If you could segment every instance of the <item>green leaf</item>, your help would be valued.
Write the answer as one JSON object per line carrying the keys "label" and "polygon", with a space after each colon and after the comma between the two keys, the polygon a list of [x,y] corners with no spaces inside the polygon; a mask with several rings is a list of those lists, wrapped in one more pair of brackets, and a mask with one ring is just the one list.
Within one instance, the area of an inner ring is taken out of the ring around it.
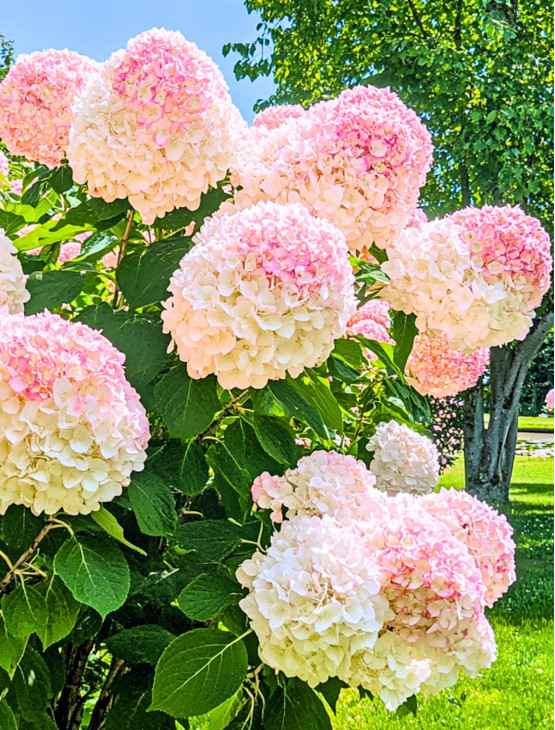
{"label": "green leaf", "polygon": [[220,188],[213,188],[201,195],[201,201],[199,207],[194,211],[184,208],[177,209],[168,213],[162,218],[157,218],[154,223],[154,227],[169,230],[174,230],[184,228],[192,222],[199,224],[207,217],[216,212],[224,201],[231,196]]}
{"label": "green leaf", "polygon": [[177,269],[182,258],[192,245],[191,238],[176,238],[158,242],[144,248],[140,251],[129,254],[124,257],[117,270],[117,280],[127,302],[132,309],[160,302],[169,296],[168,289],[170,278]]}
{"label": "green leaf", "polygon": [[40,199],[41,195],[41,190],[43,183],[43,179],[38,179],[29,187],[24,191],[21,197],[21,202],[26,205],[33,207],[37,205]]}
{"label": "green leaf", "polygon": [[309,374],[310,380],[308,378],[296,381],[296,385],[305,389],[307,399],[310,398],[319,412],[322,416],[325,423],[331,429],[341,432],[343,428],[343,423],[341,409],[335,397],[331,391],[328,381],[324,378],[319,376],[314,372],[310,370]]}
{"label": "green leaf", "polygon": [[18,555],[28,547],[39,532],[44,524],[44,520],[33,515],[28,508],[17,505],[11,505],[0,520],[0,535],[3,542],[8,546],[9,550]]}
{"label": "green leaf", "polygon": [[156,385],[154,391],[156,409],[169,431],[171,437],[188,440],[207,430],[221,406],[217,396],[217,387],[215,378],[210,376],[201,380],[193,380],[187,374],[183,365],[175,367],[162,377]]}
{"label": "green leaf", "polygon": [[197,629],[180,636],[169,645],[160,658],[156,668],[152,697],[151,709],[161,710],[175,717],[186,717],[203,714],[216,707],[237,691],[247,673],[247,653],[246,648],[240,637],[236,637],[232,634],[212,629]]}
{"label": "green leaf", "polygon": [[159,712],[149,712],[148,709],[151,702],[151,687],[152,677],[150,672],[145,672],[143,667],[132,670],[124,676],[114,689],[115,700],[107,715],[103,730],[175,730],[175,721],[167,715]]}
{"label": "green leaf", "polygon": [[[17,703],[17,707],[24,719],[32,722],[42,715],[52,695],[52,691],[48,668],[43,658],[29,645],[14,674],[10,695],[14,697]],[[12,706],[16,707],[12,701]]]}
{"label": "green leaf", "polygon": [[145,315],[135,315],[122,311],[115,311],[106,303],[97,306],[84,309],[77,319],[87,325],[102,332],[112,343],[119,350],[126,356],[125,367],[127,378],[132,385],[139,390],[154,379],[166,363],[169,338],[163,334],[159,320]]}
{"label": "green leaf", "polygon": [[223,576],[211,575],[204,573],[195,578],[182,590],[177,599],[178,606],[189,618],[198,621],[207,621],[214,618],[222,613],[231,605],[237,602],[243,596],[237,582]]}
{"label": "green leaf", "polygon": [[243,691],[239,690],[222,703],[207,713],[196,718],[198,725],[209,730],[225,730],[241,709],[244,703]]}
{"label": "green leaf", "polygon": [[403,372],[410,354],[417,331],[416,324],[416,318],[414,314],[408,315],[402,312],[395,312],[393,317],[392,336],[396,343],[394,351],[394,362]]}
{"label": "green leaf", "polygon": [[130,542],[125,538],[123,528],[119,523],[114,515],[103,506],[90,514],[92,520],[97,524],[108,534],[122,544],[132,550],[144,556],[147,554],[143,549]]}
{"label": "green leaf", "polygon": [[359,342],[353,339],[340,339],[335,342],[334,349],[332,353],[332,357],[341,360],[354,370],[360,371],[366,365],[366,359],[364,355],[363,350]]}
{"label": "green leaf", "polygon": [[53,171],[49,178],[49,183],[56,193],[62,194],[71,188],[73,184],[72,170],[68,165],[64,165]]}
{"label": "green leaf", "polygon": [[319,685],[315,689],[324,696],[328,704],[334,713],[336,712],[336,706],[342,689],[348,686],[336,677],[332,677],[325,682]]}
{"label": "green leaf", "polygon": [[298,453],[297,447],[295,441],[294,433],[287,422],[283,419],[274,418],[255,414],[253,421],[254,429],[258,440],[260,444],[268,454],[280,464],[291,465],[296,461]]}
{"label": "green leaf", "polygon": [[156,474],[150,471],[136,472],[132,476],[131,483],[127,490],[127,494],[140,529],[143,534],[153,536],[167,536],[173,534],[176,524],[176,504],[170,487]]}
{"label": "green leaf", "polygon": [[15,717],[10,707],[4,699],[0,703],[0,727],[3,730],[18,730],[18,725],[16,721]]}
{"label": "green leaf", "polygon": [[210,561],[219,561],[228,555],[241,543],[241,531],[239,527],[225,520],[201,520],[184,524],[178,527],[176,531],[176,540],[180,546],[188,550],[194,550],[202,556],[203,560]]}
{"label": "green leaf", "polygon": [[395,714],[399,717],[405,717],[411,714],[416,717],[418,709],[418,701],[416,695],[412,695],[406,700],[396,709]]}
{"label": "green leaf", "polygon": [[70,538],[59,548],[54,560],[54,570],[69,589],[76,600],[94,608],[102,617],[122,606],[129,592],[130,584],[130,574],[128,565],[122,552],[110,539],[97,535],[84,535]]}
{"label": "green leaf", "polygon": [[48,272],[38,271],[33,273],[27,280],[27,288],[31,296],[30,300],[25,303],[25,314],[30,316],[46,309],[50,310],[71,302],[77,297],[84,287],[84,277],[80,272],[66,270],[46,271]]}
{"label": "green leaf", "polygon": [[[285,380],[278,380],[270,382],[268,387],[274,395],[283,405],[291,415],[310,426],[319,436],[328,440],[330,436],[327,426],[319,409],[317,403],[325,397],[321,392],[318,396],[314,385],[307,376],[301,376],[296,381],[289,377]],[[337,426],[337,413],[333,414],[335,409],[331,407],[328,400],[328,409],[333,421]]]}
{"label": "green leaf", "polygon": [[194,496],[202,492],[208,479],[209,473],[204,450],[200,444],[195,441],[191,441],[186,445],[184,454],[178,465],[178,481],[177,486],[185,495]]}
{"label": "green leaf", "polygon": [[0,667],[7,672],[7,674],[12,678],[19,662],[25,651],[27,645],[28,637],[24,639],[18,639],[8,635],[3,617],[0,616]]}
{"label": "green leaf", "polygon": [[128,201],[120,199],[107,203],[99,198],[89,198],[88,200],[67,211],[64,217],[58,221],[54,231],[66,226],[76,226],[93,225],[103,221],[123,217],[129,208]]}
{"label": "green leaf", "polygon": [[53,576],[49,581],[41,585],[45,599],[47,611],[47,619],[38,634],[45,649],[69,635],[75,626],[80,612],[80,606],[74,599],[71,593],[57,577]]}
{"label": "green leaf", "polygon": [[120,631],[107,639],[105,643],[112,655],[124,660],[130,664],[148,664],[155,665],[166,647],[175,639],[175,635],[158,625],[145,624]]}
{"label": "green leaf", "polygon": [[33,633],[39,635],[47,620],[48,614],[45,598],[36,587],[27,585],[23,582],[14,590],[2,598],[2,611],[7,632],[15,638],[24,639]]}
{"label": "green leaf", "polygon": [[308,730],[332,730],[331,720],[325,708],[317,694],[305,683],[297,679],[287,681],[285,688],[279,688],[274,694],[266,710],[264,730]]}
{"label": "green leaf", "polygon": [[10,237],[25,225],[25,220],[23,217],[11,212],[0,210],[0,228],[2,228],[7,236]]}

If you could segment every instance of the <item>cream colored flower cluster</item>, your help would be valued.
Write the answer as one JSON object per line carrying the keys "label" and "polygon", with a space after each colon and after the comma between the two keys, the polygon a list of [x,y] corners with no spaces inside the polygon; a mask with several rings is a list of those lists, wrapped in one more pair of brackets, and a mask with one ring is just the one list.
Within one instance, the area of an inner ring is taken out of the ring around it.
{"label": "cream colored flower cluster", "polygon": [[374,475],[352,457],[319,451],[301,459],[296,468],[287,470],[282,478],[263,474],[252,485],[253,500],[261,508],[272,509],[272,519],[283,524],[273,535],[267,551],[259,550],[238,568],[237,579],[248,591],[240,604],[259,640],[261,660],[278,671],[301,678],[314,686],[336,676],[352,687],[362,687],[378,695],[391,711],[415,693],[434,694],[454,684],[462,671],[474,676],[493,662],[496,653],[494,636],[483,610],[500,596],[514,579],[514,546],[505,518],[470,496],[447,490],[423,498],[412,494],[385,495],[374,488]]}
{"label": "cream colored flower cluster", "polygon": [[516,339],[523,339],[531,326],[534,308],[538,306],[549,285],[551,262],[548,236],[536,220],[527,216],[519,208],[486,208],[480,209],[468,208],[442,220],[425,223],[405,229],[394,245],[388,248],[388,260],[382,267],[391,281],[380,294],[395,309],[416,315],[416,323],[420,332],[443,336],[453,350],[469,353],[487,347],[502,345]]}
{"label": "cream colored flower cluster", "polygon": [[370,469],[377,479],[377,488],[390,494],[405,493],[424,494],[433,490],[437,483],[440,469],[438,452],[432,440],[416,432],[404,425],[393,421],[379,423],[375,433],[368,442],[367,448],[372,454]]}
{"label": "cream colored flower cluster", "polygon": [[201,195],[224,178],[231,164],[237,137],[245,125],[231,100],[221,72],[209,57],[179,33],[154,28],[130,40],[127,49],[115,53],[101,68],[101,73],[93,78],[76,100],[68,154],[76,182],[87,183],[89,194],[110,201],[127,197],[147,225],[175,208],[185,207],[194,210],[198,207]]}
{"label": "cream colored flower cluster", "polygon": [[3,317],[0,344],[0,515],[12,504],[25,505],[36,515],[63,510],[69,514],[87,514],[120,494],[129,483],[132,471],[143,469],[149,437],[148,420],[137,394],[125,379],[123,366],[124,358],[101,334],[84,325],[67,321],[46,312],[35,316],[14,315]]}
{"label": "cream colored flower cluster", "polygon": [[263,199],[284,203],[303,203],[316,215],[326,219],[343,231],[351,251],[362,251],[375,243],[381,247],[390,245],[409,221],[417,205],[419,189],[424,183],[431,161],[432,150],[429,134],[417,116],[390,90],[366,86],[346,90],[335,99],[319,103],[304,112],[296,108],[262,112],[270,121],[265,123],[262,116],[241,145],[237,166],[233,170],[232,181],[237,188],[234,204],[244,207]]}
{"label": "cream colored flower cluster", "polygon": [[18,314],[23,312],[24,304],[29,300],[30,296],[26,288],[27,277],[24,275],[22,267],[16,255],[16,250],[9,238],[5,234],[2,228],[0,230],[0,314]]}
{"label": "cream colored flower cluster", "polygon": [[181,360],[186,362],[189,376],[200,379],[214,372],[223,388],[263,388],[269,380],[300,375],[304,368],[321,364],[331,352],[335,340],[343,335],[348,320],[355,310],[354,279],[348,259],[344,236],[330,224],[313,216],[302,206],[263,202],[231,214],[216,216],[206,221],[194,240],[196,245],[185,255],[170,282],[171,298],[165,302],[163,315],[164,331],[171,334]]}

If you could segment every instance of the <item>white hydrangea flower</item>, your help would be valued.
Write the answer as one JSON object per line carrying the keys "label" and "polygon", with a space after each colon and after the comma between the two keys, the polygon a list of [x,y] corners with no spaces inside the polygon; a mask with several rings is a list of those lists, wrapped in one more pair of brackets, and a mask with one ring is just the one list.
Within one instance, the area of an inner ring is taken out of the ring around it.
{"label": "white hydrangea flower", "polygon": [[266,664],[290,677],[299,677],[313,686],[341,673],[348,665],[352,654],[365,648],[371,649],[385,620],[391,616],[387,601],[380,595],[381,577],[374,563],[362,549],[360,534],[330,517],[298,517],[285,522],[280,532],[274,534],[266,555],[258,551],[237,570],[237,579],[250,592],[240,603],[260,641],[260,657]]}
{"label": "white hydrangea flower", "polygon": [[24,308],[24,304],[30,299],[30,295],[26,288],[27,276],[24,275],[22,267],[17,257],[15,248],[9,238],[5,235],[4,231],[0,228],[0,314],[15,314],[22,313]]}
{"label": "white hydrangea flower", "polygon": [[402,492],[421,494],[431,492],[437,483],[439,475],[439,455],[436,447],[430,439],[395,421],[378,424],[376,432],[368,442],[367,449],[374,454],[369,466],[377,481],[376,487],[391,494]]}

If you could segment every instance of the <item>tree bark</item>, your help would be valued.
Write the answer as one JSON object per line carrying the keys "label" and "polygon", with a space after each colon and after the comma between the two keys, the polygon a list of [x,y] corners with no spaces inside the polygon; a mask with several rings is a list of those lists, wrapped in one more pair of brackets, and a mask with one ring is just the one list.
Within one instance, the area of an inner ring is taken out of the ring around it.
{"label": "tree bark", "polygon": [[[490,387],[489,402],[485,404],[484,385],[481,381],[465,395],[464,435],[465,479],[467,491],[481,499],[490,502],[508,502],[510,481],[512,474],[518,430],[518,418],[521,392],[530,363],[539,350],[544,339],[553,324],[553,312],[549,312],[536,320],[526,339],[512,347],[496,347],[491,349],[490,368]],[[487,429],[484,422],[484,409],[490,413]]]}

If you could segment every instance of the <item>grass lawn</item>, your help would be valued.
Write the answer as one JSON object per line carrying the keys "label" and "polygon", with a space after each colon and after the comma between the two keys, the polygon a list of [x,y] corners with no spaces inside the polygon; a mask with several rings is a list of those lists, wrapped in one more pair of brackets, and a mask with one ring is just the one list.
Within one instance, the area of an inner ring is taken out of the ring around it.
{"label": "grass lawn", "polygon": [[[517,546],[517,582],[488,614],[497,637],[498,659],[491,669],[483,672],[480,679],[462,679],[455,687],[427,700],[419,699],[418,715],[399,718],[386,712],[380,701],[359,700],[357,693],[344,691],[339,702],[335,730],[443,730],[452,728],[468,730],[541,730],[553,728],[552,694],[553,551],[553,459],[517,457],[511,491],[512,504],[506,513],[514,527]],[[461,458],[441,479],[443,485],[463,487],[463,467]]]}
{"label": "grass lawn", "polygon": [[[554,430],[554,417],[552,416],[544,417],[546,416],[519,416],[518,422],[519,426],[519,430],[532,429],[538,429],[553,432]],[[484,420],[487,426],[489,419],[489,414],[485,413]]]}

